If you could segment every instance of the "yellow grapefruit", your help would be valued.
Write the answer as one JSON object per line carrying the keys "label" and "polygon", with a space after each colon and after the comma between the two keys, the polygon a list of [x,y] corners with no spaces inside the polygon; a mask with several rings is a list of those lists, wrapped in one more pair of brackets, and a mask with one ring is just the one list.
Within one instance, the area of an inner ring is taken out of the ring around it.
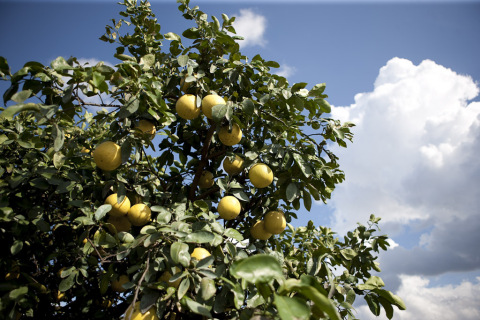
{"label": "yellow grapefruit", "polygon": [[94,151],[93,154],[94,161],[99,168],[106,171],[113,171],[121,165],[121,147],[115,143],[111,141],[106,141],[97,146]]}
{"label": "yellow grapefruit", "polygon": [[221,218],[225,220],[231,220],[236,218],[239,214],[241,210],[241,205],[238,199],[233,196],[224,196],[220,201],[218,205],[217,210]]}
{"label": "yellow grapefruit", "polygon": [[191,255],[191,257],[200,261],[201,260],[211,255],[208,250],[205,249],[200,247],[196,247],[198,248],[195,248]]}
{"label": "yellow grapefruit", "polygon": [[159,319],[157,315],[156,314],[156,308],[154,305],[143,314],[141,313],[140,306],[140,301],[137,301],[134,306],[131,305],[127,308],[124,319],[127,320],[157,320]]}
{"label": "yellow grapefruit", "polygon": [[253,238],[260,240],[265,240],[269,239],[272,235],[272,233],[267,232],[265,229],[265,225],[264,221],[260,220],[259,220],[251,227],[250,232]]}
{"label": "yellow grapefruit", "polygon": [[223,162],[223,167],[225,171],[226,172],[230,175],[235,175],[239,173],[243,170],[244,160],[244,159],[237,155],[235,155],[235,158],[232,162],[229,157],[226,157]]}
{"label": "yellow grapefruit", "polygon": [[212,173],[209,171],[204,171],[200,177],[199,181],[198,183],[199,187],[204,189],[212,187],[214,184],[214,178],[213,173]]}
{"label": "yellow grapefruit", "polygon": [[111,216],[118,217],[126,215],[131,206],[130,200],[126,195],[120,204],[119,202],[118,204],[118,195],[119,194],[115,193],[107,197],[105,201],[105,204],[110,204],[113,208],[107,213]]}
{"label": "yellow grapefruit", "polygon": [[129,211],[128,210],[127,216],[132,225],[137,226],[142,226],[149,222],[151,217],[151,211],[149,207],[147,205],[143,204],[137,204],[133,206],[132,206]]}
{"label": "yellow grapefruit", "polygon": [[206,96],[202,99],[202,102],[201,106],[203,114],[207,117],[207,118],[212,119],[212,109],[215,105],[226,104],[225,100],[221,97],[215,94],[211,94]]}
{"label": "yellow grapefruit", "polygon": [[[131,223],[128,218],[127,216],[122,216],[118,217],[110,216],[107,221],[108,223],[112,224],[115,228],[117,232],[128,232],[131,228]],[[114,231],[112,230],[111,230],[112,232]]]}
{"label": "yellow grapefruit", "polygon": [[229,127],[228,125],[223,127],[219,130],[218,136],[222,144],[226,145],[227,146],[232,146],[240,142],[242,137],[242,132],[238,124],[234,123],[232,126],[232,129],[230,133],[229,131]]}
{"label": "yellow grapefruit", "polygon": [[257,188],[264,188],[270,185],[273,181],[273,173],[269,166],[265,164],[261,163],[258,163],[251,167],[249,171],[249,178],[252,184]]}
{"label": "yellow grapefruit", "polygon": [[279,234],[283,232],[286,227],[286,220],[283,212],[279,210],[275,210],[277,211],[271,211],[266,214],[264,218],[265,226],[264,225],[265,231],[266,231],[273,234]]}
{"label": "yellow grapefruit", "polygon": [[201,111],[201,108],[197,108],[196,96],[191,94],[185,94],[177,100],[176,105],[176,111],[178,115],[182,118],[187,120],[191,120],[196,118],[200,115]]}
{"label": "yellow grapefruit", "polygon": [[[178,288],[182,279],[183,278],[180,278],[173,282],[170,282],[172,275],[169,271],[165,271],[160,277],[158,280],[158,281],[162,281],[167,283],[169,287],[173,287]],[[176,271],[176,273],[179,273],[181,270],[177,267],[175,267]]]}
{"label": "yellow grapefruit", "polygon": [[143,119],[141,119],[138,124],[137,128],[142,132],[145,134],[149,134],[149,138],[152,139],[154,138],[156,132],[156,128],[154,124],[151,122],[147,120]]}
{"label": "yellow grapefruit", "polygon": [[120,275],[117,279],[111,282],[111,286],[114,291],[117,292],[125,292],[126,290],[127,289],[123,288],[123,284],[129,282],[129,277],[126,275]]}

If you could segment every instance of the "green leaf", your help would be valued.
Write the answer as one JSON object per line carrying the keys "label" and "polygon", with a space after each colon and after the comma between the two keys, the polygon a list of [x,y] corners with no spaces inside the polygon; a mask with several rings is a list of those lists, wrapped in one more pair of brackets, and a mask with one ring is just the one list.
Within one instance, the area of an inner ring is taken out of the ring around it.
{"label": "green leaf", "polygon": [[242,234],[237,230],[232,228],[227,228],[224,233],[225,236],[231,238],[236,239],[234,240],[242,241],[244,238]]}
{"label": "green leaf", "polygon": [[275,68],[279,68],[280,66],[278,62],[274,61],[268,61],[264,63],[265,66]]}
{"label": "green leaf", "polygon": [[191,311],[195,313],[209,318],[211,320],[212,316],[210,312],[205,305],[203,305],[195,301],[190,298],[185,296],[184,298],[183,296],[182,302],[187,305],[187,306]]}
{"label": "green leaf", "polygon": [[305,190],[303,190],[303,200],[305,208],[308,211],[310,211],[312,206],[312,199],[309,193]]}
{"label": "green leaf", "polygon": [[294,93],[301,89],[305,88],[308,84],[309,83],[303,82],[299,82],[301,83],[296,83],[292,86],[291,91],[293,93]]}
{"label": "green leaf", "polygon": [[135,113],[138,109],[140,105],[140,100],[135,97],[134,97],[128,101],[117,113],[117,116],[120,118],[126,118]]}
{"label": "green leaf", "polygon": [[18,103],[22,103],[26,100],[31,97],[32,91],[30,90],[25,90],[18,92],[14,94],[10,99]]}
{"label": "green leaf", "polygon": [[60,169],[63,165],[65,161],[65,156],[62,152],[58,151],[60,152],[56,152],[53,156],[53,162],[54,166],[56,169]]}
{"label": "green leaf", "polygon": [[40,107],[36,104],[32,103],[28,103],[26,104],[19,104],[10,106],[7,108],[1,113],[0,114],[0,118],[9,119],[9,120],[13,118],[13,116],[17,114],[18,113],[25,111],[29,111],[40,112]]}
{"label": "green leaf", "polygon": [[222,121],[222,120],[225,116],[227,112],[227,108],[228,109],[226,104],[221,104],[213,106],[212,111],[212,119],[216,122],[218,123]]}
{"label": "green leaf", "polygon": [[23,241],[17,240],[16,239],[10,249],[10,250],[13,256],[14,255],[18,254],[22,249],[23,247]]}
{"label": "green leaf", "polygon": [[309,96],[321,96],[323,93],[326,87],[326,85],[325,83],[321,83],[314,86],[309,92]]}
{"label": "green leaf", "polygon": [[181,282],[178,288],[177,295],[177,296],[179,300],[183,298],[187,292],[190,286],[190,281],[188,277],[185,277]]}
{"label": "green leaf", "polygon": [[329,103],[325,100],[323,99],[319,99],[321,100],[317,101],[319,106],[320,106],[320,110],[325,113],[330,113],[331,111],[331,107]]}
{"label": "green leaf", "polygon": [[297,153],[293,153],[293,157],[296,163],[306,178],[309,178],[313,172],[311,166],[305,161],[301,155]]}
{"label": "green leaf", "polygon": [[189,60],[189,59],[188,55],[180,55],[177,59],[178,63],[181,66],[179,67],[183,67],[186,66]]}
{"label": "green leaf", "polygon": [[153,206],[152,208],[151,206],[151,211],[156,212],[158,212],[156,220],[157,220],[157,222],[166,224],[170,222],[171,220],[171,213],[165,208],[161,206]]}
{"label": "green leaf", "polygon": [[392,319],[393,317],[394,311],[392,306],[390,302],[386,299],[380,296],[379,298],[378,296],[378,300],[383,307],[385,311],[385,313],[388,319]]}
{"label": "green leaf", "polygon": [[238,189],[233,189],[235,190],[231,190],[232,195],[239,199],[247,202],[251,200],[250,199],[248,195],[243,191]]}
{"label": "green leaf", "polygon": [[65,137],[64,134],[63,129],[56,124],[58,123],[55,123],[54,127],[53,134],[55,138],[54,143],[54,151],[57,152],[63,147]]}
{"label": "green leaf", "polygon": [[389,301],[393,304],[397,306],[400,310],[404,310],[407,308],[406,307],[402,299],[391,292],[383,289],[374,289],[374,292],[383,297]]}
{"label": "green leaf", "polygon": [[243,110],[246,114],[250,116],[253,115],[253,114],[255,110],[255,106],[252,100],[248,99],[244,99],[241,104]]}
{"label": "green leaf", "polygon": [[65,278],[60,282],[58,290],[62,292],[64,292],[68,290],[74,285],[75,281],[74,282],[76,274],[77,273],[72,273],[66,278]]}
{"label": "green leaf", "polygon": [[377,288],[384,287],[385,285],[383,281],[380,277],[376,276],[372,276],[364,283],[367,285],[371,285],[376,287]]}
{"label": "green leaf", "polygon": [[375,316],[379,316],[380,312],[380,305],[377,299],[377,296],[375,296],[371,294],[367,294],[365,297],[365,299],[371,311]]}
{"label": "green leaf", "polygon": [[213,297],[216,293],[216,288],[214,280],[208,278],[204,278],[201,280],[200,287],[200,295],[204,301],[208,300]]}
{"label": "green leaf", "polygon": [[147,70],[152,67],[155,63],[155,55],[153,54],[148,54],[144,56],[140,59],[140,64],[142,64],[144,65],[143,69],[146,70]]}
{"label": "green leaf", "polygon": [[317,289],[311,286],[302,286],[296,290],[306,297],[314,302],[316,306],[324,312],[329,316],[331,320],[342,320],[335,306],[330,299],[324,295],[320,293]]}
{"label": "green leaf", "polygon": [[186,236],[185,239],[186,242],[195,243],[207,243],[213,240],[214,238],[214,234],[210,232],[206,231],[198,231],[191,233]]}
{"label": "green leaf", "polygon": [[95,213],[95,219],[98,221],[102,219],[107,213],[108,212],[112,209],[112,206],[109,204],[105,204],[98,207],[98,208]]}
{"label": "green leaf", "polygon": [[53,61],[51,62],[51,66],[55,71],[60,72],[64,70],[71,70],[75,68],[71,66],[67,63],[67,61],[62,57],[58,57]]}
{"label": "green leaf", "polygon": [[172,32],[170,32],[166,34],[165,33],[164,38],[167,40],[172,40],[181,41],[181,40],[180,36]]}
{"label": "green leaf", "polygon": [[287,187],[286,192],[286,200],[290,202],[291,202],[296,199],[299,195],[299,190],[296,183],[295,182],[291,182]]}
{"label": "green leaf", "polygon": [[295,297],[291,297],[281,296],[275,293],[274,298],[274,304],[276,305],[279,315],[282,320],[293,320],[310,319],[310,309],[305,300],[300,298]]}
{"label": "green leaf", "polygon": [[277,259],[272,256],[265,254],[258,254],[253,256],[252,256],[233,263],[230,269],[230,274],[236,278],[241,278],[252,283],[267,283],[274,279],[283,279],[283,272],[280,264]]}
{"label": "green leaf", "polygon": [[357,252],[354,250],[349,248],[347,249],[340,250],[341,255],[347,260],[351,260],[355,257],[357,256]]}
{"label": "green leaf", "polygon": [[28,287],[26,286],[22,286],[24,287],[20,287],[9,292],[8,297],[12,300],[18,300],[28,293]]}
{"label": "green leaf", "polygon": [[184,267],[188,267],[190,260],[189,247],[186,243],[176,242],[171,245],[170,252],[171,257],[174,262],[182,264]]}
{"label": "green leaf", "polygon": [[8,75],[10,75],[10,68],[6,59],[5,58],[0,56],[0,77],[4,78]]}

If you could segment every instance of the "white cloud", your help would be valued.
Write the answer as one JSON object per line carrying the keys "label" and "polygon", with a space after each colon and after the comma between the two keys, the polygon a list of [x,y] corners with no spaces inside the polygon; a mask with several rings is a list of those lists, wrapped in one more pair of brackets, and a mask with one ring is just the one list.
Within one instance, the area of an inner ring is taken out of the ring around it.
{"label": "white cloud", "polygon": [[263,47],[266,43],[266,40],[264,38],[264,34],[266,29],[267,21],[266,17],[254,12],[253,9],[241,9],[239,14],[234,15],[236,18],[233,24],[237,35],[244,37],[244,40],[238,41],[240,46],[244,47],[258,45]]}
{"label": "white cloud", "polygon": [[[346,181],[334,191],[330,205],[334,212],[332,228],[342,233],[355,227],[356,222],[365,222],[372,213],[383,218],[380,225],[382,232],[394,237],[399,246],[380,255],[381,276],[394,291],[400,286],[399,274],[422,276],[439,275],[449,272],[462,272],[480,269],[480,210],[480,115],[480,102],[468,102],[479,95],[479,87],[469,76],[461,75],[430,60],[415,65],[409,60],[394,58],[380,69],[373,91],[356,95],[354,104],[346,107],[333,107],[332,118],[356,122],[354,142],[345,149],[335,149],[335,153],[340,156],[340,164],[346,175]],[[419,233],[415,242],[408,238],[408,247],[402,240],[405,230],[414,230]]]}
{"label": "white cloud", "polygon": [[296,68],[288,65],[287,64],[283,64],[275,73],[280,76],[287,78],[291,76],[296,72]]}
{"label": "white cloud", "polygon": [[438,221],[450,221],[455,218],[479,215],[476,211],[469,210],[457,201],[447,201],[458,197],[474,199],[480,188],[480,180],[472,179],[471,172],[480,173],[480,167],[475,159],[478,151],[474,148],[480,135],[480,102],[467,103],[479,93],[478,88],[470,77],[459,75],[451,70],[427,60],[416,66],[406,59],[393,58],[381,69],[373,91],[356,95],[354,104],[348,107],[333,107],[332,117],[356,122],[354,143],[344,150],[338,150],[341,166],[346,174],[346,181],[335,190],[331,204],[335,211],[335,227],[342,231],[350,228],[359,220],[364,220],[372,213],[382,217],[384,222],[405,224],[416,219],[425,220],[431,217]]}
{"label": "white cloud", "polygon": [[[394,306],[394,315],[393,319],[400,320],[450,320],[454,319],[471,320],[480,319],[480,305],[477,300],[480,294],[480,276],[475,283],[466,280],[458,285],[449,285],[434,287],[429,287],[429,279],[417,276],[407,276],[403,275],[401,277],[401,286],[397,293],[405,303],[407,309],[401,312]],[[383,310],[380,317],[375,317],[369,310],[367,305],[363,305],[356,308],[358,312],[357,318],[366,320],[370,319],[383,320],[387,319]]]}

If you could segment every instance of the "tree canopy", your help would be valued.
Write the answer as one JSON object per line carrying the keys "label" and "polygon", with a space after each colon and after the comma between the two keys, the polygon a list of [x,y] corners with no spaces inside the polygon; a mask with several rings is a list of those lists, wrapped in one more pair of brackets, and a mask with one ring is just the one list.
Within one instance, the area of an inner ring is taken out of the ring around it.
{"label": "tree canopy", "polygon": [[330,147],[335,143],[344,148],[353,137],[350,128],[354,125],[329,118],[330,107],[323,82],[307,89],[308,83],[289,84],[287,79],[271,71],[280,65],[257,55],[250,59],[241,53],[233,24],[235,17],[210,17],[186,0],[178,1],[181,14],[194,25],[180,35],[170,32],[163,34],[148,1],[123,0],[120,20],[113,19],[100,39],[116,45],[117,64],[82,65],[75,57],[54,59],[48,67],[38,62],[28,62],[13,75],[5,57],[0,57],[0,77],[11,84],[3,95],[5,107],[0,114],[0,220],[1,258],[0,314],[7,319],[29,318],[68,319],[120,319],[149,311],[150,318],[187,319],[249,319],[260,316],[269,319],[356,319],[352,305],[357,297],[363,297],[375,316],[383,309],[391,319],[394,307],[405,309],[402,299],[384,289],[384,282],[371,272],[380,270],[376,255],[389,246],[387,235],[377,235],[379,218],[374,216],[340,239],[329,227],[309,225],[295,228],[290,223],[302,206],[310,212],[313,201],[327,201],[338,183],[345,178]]}

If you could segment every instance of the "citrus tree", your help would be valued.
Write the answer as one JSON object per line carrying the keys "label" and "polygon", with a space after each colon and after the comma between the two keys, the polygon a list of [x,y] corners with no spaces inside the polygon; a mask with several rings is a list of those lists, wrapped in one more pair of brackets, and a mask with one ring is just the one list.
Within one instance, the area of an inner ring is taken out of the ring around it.
{"label": "citrus tree", "polygon": [[67,319],[119,319],[199,319],[352,319],[356,317],[352,305],[357,297],[363,297],[375,316],[383,308],[390,319],[393,315],[393,306],[405,309],[401,299],[385,289],[382,279],[371,272],[379,270],[377,253],[388,248],[387,235],[377,235],[379,218],[372,215],[370,221],[340,238],[327,227],[315,227],[312,221],[303,227],[294,228],[290,223],[302,206],[310,212],[313,200],[326,202],[336,185],[345,179],[335,156],[328,148],[335,143],[343,147],[352,139],[351,124],[328,118],[330,110],[323,83],[308,89],[306,83],[289,84],[285,78],[270,72],[279,64],[256,56],[250,59],[241,54],[233,26],[234,19],[222,14],[221,21],[189,6],[189,0],[180,1],[179,10],[193,25],[180,35],[170,32],[163,35],[147,1],[124,0],[121,19],[108,26],[101,40],[118,45],[114,57],[120,60],[113,68],[105,64],[81,65],[76,58],[57,58],[48,66],[30,61],[13,75],[5,58],[0,57],[0,78],[11,83],[3,96],[5,106],[0,114],[0,216],[1,258],[0,313],[4,318]]}

